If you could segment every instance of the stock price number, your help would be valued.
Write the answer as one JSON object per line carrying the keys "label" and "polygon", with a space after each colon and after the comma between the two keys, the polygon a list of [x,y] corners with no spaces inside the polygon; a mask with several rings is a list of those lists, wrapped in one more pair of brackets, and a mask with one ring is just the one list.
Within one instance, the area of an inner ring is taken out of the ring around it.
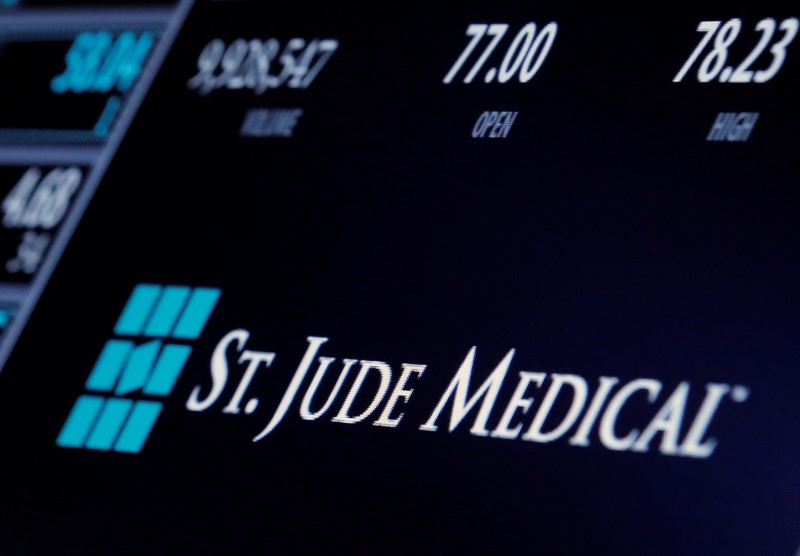
{"label": "stock price number", "polygon": [[2,201],[3,226],[8,229],[21,229],[22,233],[16,252],[16,257],[6,261],[5,267],[8,272],[15,273],[33,274],[38,268],[51,241],[51,230],[61,223],[69,208],[70,204],[82,181],[83,173],[78,167],[57,167],[44,174],[38,167],[30,167]]}
{"label": "stock price number", "polygon": [[[729,48],[734,44],[742,28],[742,21],[737,17],[724,22],[718,21],[701,21],[696,30],[705,34],[677,74],[673,77],[673,82],[680,82],[692,67],[713,39],[712,49],[699,65],[697,76],[699,82],[709,82],[718,78],[721,83],[763,83],[769,81],[779,72],[785,61],[787,48],[797,35],[799,26],[797,18],[786,18],[778,24],[774,18],[761,19],[755,26],[755,30],[761,33],[760,39],[744,60],[737,65],[727,65]],[[771,62],[766,68],[754,71],[750,68],[768,47],[771,55]]]}
{"label": "stock price number", "polygon": [[124,32],[115,37],[111,32],[100,31],[96,32],[82,32],[76,37],[65,57],[66,69],[51,80],[51,89],[55,94],[72,93],[107,93],[115,88],[122,93],[128,91],[139,76],[143,64],[155,40],[154,35],[149,32],[136,33],[129,31]]}
{"label": "stock price number", "polygon": [[[516,76],[521,83],[527,83],[537,74],[552,48],[558,29],[557,23],[553,22],[547,24],[538,30],[536,24],[532,22],[525,25],[516,35],[507,48],[504,56],[498,67],[489,68],[483,76],[485,84],[496,80],[504,84]],[[497,23],[493,24],[470,24],[465,33],[472,38],[443,79],[443,83],[448,84],[452,82],[483,38],[487,36],[491,38],[464,77],[463,83],[471,83],[506,34],[509,28],[508,24]]]}
{"label": "stock price number", "polygon": [[83,175],[78,167],[54,168],[44,175],[39,168],[33,167],[28,169],[2,202],[3,224],[5,228],[35,228],[52,229],[60,223],[66,213],[72,198],[80,185]]}
{"label": "stock price number", "polygon": [[220,39],[211,40],[202,51],[197,62],[198,73],[188,81],[187,86],[204,95],[221,88],[233,89],[251,89],[257,94],[262,94],[269,89],[275,89],[285,84],[288,88],[308,88],[339,46],[336,39],[315,39],[308,41],[301,38],[291,38],[283,48],[277,39],[260,40],[256,39],[248,41],[240,38],[227,45]]}

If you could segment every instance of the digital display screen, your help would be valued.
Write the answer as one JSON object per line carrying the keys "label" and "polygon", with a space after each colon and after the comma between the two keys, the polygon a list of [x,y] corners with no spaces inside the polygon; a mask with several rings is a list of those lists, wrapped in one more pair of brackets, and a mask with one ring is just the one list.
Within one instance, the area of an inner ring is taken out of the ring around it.
{"label": "digital display screen", "polygon": [[[66,42],[8,42],[0,54],[20,81],[9,95],[42,101],[0,114],[0,126],[96,130],[112,97],[122,104],[95,150],[59,139],[28,153],[13,136],[0,163],[3,265],[0,272],[0,320],[8,330],[0,345],[0,434],[4,440],[2,544],[12,553],[197,553],[648,554],[797,554],[800,422],[797,333],[800,328],[800,206],[796,130],[800,128],[800,9],[786,1],[643,11],[502,3],[449,7],[412,3],[366,6],[277,1],[183,1],[168,9],[136,6],[114,16],[113,32],[95,22]],[[51,60],[25,71],[34,45]],[[38,266],[25,266],[30,251],[40,253]],[[32,245],[45,235],[54,247]]]}

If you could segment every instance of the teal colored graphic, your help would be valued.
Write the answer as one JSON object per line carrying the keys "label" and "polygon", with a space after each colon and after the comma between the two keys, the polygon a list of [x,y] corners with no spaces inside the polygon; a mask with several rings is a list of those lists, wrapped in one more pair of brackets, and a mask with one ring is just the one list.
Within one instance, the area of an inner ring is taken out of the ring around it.
{"label": "teal colored graphic", "polygon": [[146,31],[138,34],[132,31],[125,31],[117,35],[108,30],[82,32],[78,34],[65,57],[66,67],[64,72],[54,77],[50,84],[53,93],[58,94],[107,93],[115,89],[122,93],[127,92],[133,85],[140,74],[143,65],[155,41],[154,33]]}
{"label": "teal colored graphic", "polygon": [[125,396],[138,392],[143,396],[162,398],[170,394],[191,352],[191,347],[182,344],[164,343],[162,339],[193,340],[200,335],[220,296],[220,289],[140,284],[133,291],[114,328],[114,335],[121,336],[152,338],[140,345],[129,339],[111,339],[104,346],[84,386],[91,393],[79,396],[55,443],[62,447],[134,453],[141,451],[163,407],[162,402],[146,399],[129,399]]}

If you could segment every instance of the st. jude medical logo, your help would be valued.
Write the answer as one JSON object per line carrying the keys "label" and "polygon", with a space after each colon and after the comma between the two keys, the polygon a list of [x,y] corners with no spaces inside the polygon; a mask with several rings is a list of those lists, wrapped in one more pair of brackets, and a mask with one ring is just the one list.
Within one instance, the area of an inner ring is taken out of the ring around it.
{"label": "st. jude medical logo", "polygon": [[101,352],[85,384],[88,393],[79,397],[69,415],[56,441],[60,447],[136,453],[141,451],[163,407],[162,399],[170,394],[192,350],[186,343],[195,339],[200,335],[220,296],[220,289],[140,284],[135,287],[114,328],[115,338],[108,340]]}

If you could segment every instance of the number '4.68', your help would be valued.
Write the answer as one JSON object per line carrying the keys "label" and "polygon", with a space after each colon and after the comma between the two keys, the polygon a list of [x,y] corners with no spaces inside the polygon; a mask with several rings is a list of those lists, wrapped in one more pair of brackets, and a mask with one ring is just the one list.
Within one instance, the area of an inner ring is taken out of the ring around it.
{"label": "number '4.68'", "polygon": [[52,229],[60,223],[67,211],[72,197],[77,190],[82,180],[82,172],[78,167],[54,168],[43,177],[40,168],[30,167],[2,202],[3,224],[6,228],[32,228]]}

